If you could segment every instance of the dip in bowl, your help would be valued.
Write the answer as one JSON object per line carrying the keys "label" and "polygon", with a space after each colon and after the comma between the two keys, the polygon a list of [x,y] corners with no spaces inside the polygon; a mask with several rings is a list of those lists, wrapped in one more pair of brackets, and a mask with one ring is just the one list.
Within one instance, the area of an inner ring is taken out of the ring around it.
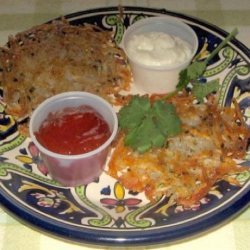
{"label": "dip in bowl", "polygon": [[129,60],[131,67],[135,85],[138,90],[148,93],[153,94],[153,93],[160,94],[166,93],[174,91],[179,79],[179,74],[181,70],[188,66],[196,52],[198,47],[198,40],[194,31],[188,25],[173,17],[162,16],[160,17],[151,17],[137,21],[126,30],[123,37],[122,46]]}
{"label": "dip in bowl", "polygon": [[72,186],[85,185],[93,181],[101,175],[108,155],[110,145],[117,133],[118,123],[116,113],[110,104],[100,97],[86,92],[67,92],[52,97],[40,104],[31,116],[29,130],[31,139],[39,150],[42,158],[49,171],[51,177],[65,186]]}

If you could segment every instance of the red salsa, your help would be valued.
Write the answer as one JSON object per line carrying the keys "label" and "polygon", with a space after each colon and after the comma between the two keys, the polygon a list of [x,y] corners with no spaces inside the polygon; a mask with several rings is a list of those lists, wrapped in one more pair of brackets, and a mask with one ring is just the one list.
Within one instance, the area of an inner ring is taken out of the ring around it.
{"label": "red salsa", "polygon": [[82,106],[70,108],[66,108],[60,111],[54,113],[50,113],[47,118],[42,124],[38,131],[35,135],[38,141],[47,149],[56,153],[67,155],[73,155],[86,153],[92,151],[100,146],[110,137],[111,133],[109,127],[107,123],[104,119],[97,111],[90,107],[83,104]]}

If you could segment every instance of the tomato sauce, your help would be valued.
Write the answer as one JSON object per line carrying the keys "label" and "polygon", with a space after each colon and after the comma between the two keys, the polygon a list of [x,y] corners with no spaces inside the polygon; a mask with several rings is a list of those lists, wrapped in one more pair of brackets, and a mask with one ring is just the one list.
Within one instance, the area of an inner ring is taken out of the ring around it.
{"label": "tomato sauce", "polygon": [[71,108],[66,108],[60,111],[54,113],[50,113],[47,118],[42,124],[38,131],[35,135],[38,141],[47,149],[56,153],[67,155],[74,155],[86,153],[91,151],[97,148],[103,144],[110,136],[111,132],[107,123],[99,113],[92,108],[83,104],[82,106]]}

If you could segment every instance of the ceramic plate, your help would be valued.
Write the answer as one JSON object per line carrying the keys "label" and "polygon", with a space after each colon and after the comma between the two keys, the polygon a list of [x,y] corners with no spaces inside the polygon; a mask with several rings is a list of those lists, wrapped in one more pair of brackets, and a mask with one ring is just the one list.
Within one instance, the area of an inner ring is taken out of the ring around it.
{"label": "ceramic plate", "polygon": [[[63,239],[87,243],[105,245],[141,245],[163,243],[169,243],[203,233],[231,219],[248,206],[250,195],[250,173],[239,176],[242,187],[231,186],[225,181],[219,182],[213,190],[197,205],[188,210],[178,206],[172,207],[165,213],[158,210],[164,206],[164,199],[150,204],[143,194],[133,193],[125,189],[113,179],[106,174],[102,174],[99,180],[88,185],[75,188],[65,188],[58,186],[47,175],[37,150],[29,139],[17,133],[15,127],[11,125],[12,119],[8,116],[4,116],[4,107],[1,107],[1,124],[0,165],[0,199],[3,206],[16,217],[29,224],[53,236],[58,236]],[[181,14],[156,9],[125,7],[121,24],[117,7],[90,10],[67,15],[66,18],[74,25],[82,24],[86,22],[98,25],[105,29],[114,31],[114,38],[118,44],[121,40],[125,29],[134,22],[139,19],[151,16],[165,15],[174,16],[191,26],[199,38],[199,51],[206,46],[210,52],[228,33],[210,24]],[[210,65],[204,76],[206,79],[215,77],[220,78],[222,85],[219,101],[221,105],[231,105],[232,99],[236,98],[248,123],[250,119],[250,74],[249,69],[250,51],[235,38]],[[250,151],[242,162],[246,165],[250,165]]]}

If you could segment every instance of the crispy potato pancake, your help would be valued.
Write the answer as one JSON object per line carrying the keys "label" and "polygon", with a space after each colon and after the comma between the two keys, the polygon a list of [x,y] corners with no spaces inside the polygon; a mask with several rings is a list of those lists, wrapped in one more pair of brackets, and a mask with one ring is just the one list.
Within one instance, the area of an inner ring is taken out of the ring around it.
{"label": "crispy potato pancake", "polygon": [[238,166],[234,159],[242,159],[245,155],[250,134],[243,120],[239,108],[235,102],[235,108],[226,107],[222,108],[218,107],[214,100],[210,100],[205,104],[195,104],[193,96],[186,94],[174,96],[170,101],[175,106],[182,123],[182,132],[177,136],[168,139],[164,148],[155,148],[145,153],[141,154],[124,145],[124,134],[121,134],[110,160],[108,172],[112,176],[117,179],[128,189],[139,192],[145,192],[145,195],[151,200],[158,199],[164,195],[169,197],[170,205],[176,204],[189,207],[195,204],[209,192],[216,182],[223,179],[239,186],[239,184],[231,175],[244,171],[248,168]]}
{"label": "crispy potato pancake", "polygon": [[10,38],[6,46],[0,48],[0,81],[4,94],[4,100],[7,104],[7,112],[18,118],[28,116],[37,105],[50,96],[67,91],[86,91],[97,94],[113,102],[120,90],[128,90],[131,82],[131,73],[124,52],[118,48],[112,38],[112,32],[101,30],[99,27],[91,25],[77,26],[70,25],[67,21],[62,20],[46,24],[40,25],[20,33]]}

